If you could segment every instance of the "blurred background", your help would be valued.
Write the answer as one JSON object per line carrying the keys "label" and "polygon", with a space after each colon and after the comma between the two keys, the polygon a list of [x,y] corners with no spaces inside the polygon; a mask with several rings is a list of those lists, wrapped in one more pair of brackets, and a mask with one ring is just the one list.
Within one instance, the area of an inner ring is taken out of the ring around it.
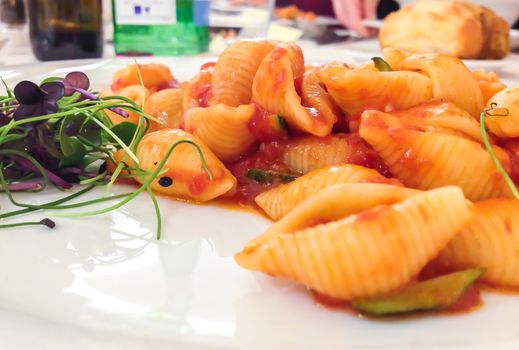
{"label": "blurred background", "polygon": [[[133,56],[216,55],[228,45],[238,39],[268,38],[285,41],[298,41],[303,48],[307,47],[329,49],[341,44],[361,41],[376,36],[381,20],[390,13],[411,2],[410,0],[307,0],[142,0],[0,0],[0,64],[6,65],[31,63],[37,61],[106,57],[112,57],[116,55]],[[519,0],[495,0],[491,1],[473,0],[492,8],[512,26],[518,28]]]}

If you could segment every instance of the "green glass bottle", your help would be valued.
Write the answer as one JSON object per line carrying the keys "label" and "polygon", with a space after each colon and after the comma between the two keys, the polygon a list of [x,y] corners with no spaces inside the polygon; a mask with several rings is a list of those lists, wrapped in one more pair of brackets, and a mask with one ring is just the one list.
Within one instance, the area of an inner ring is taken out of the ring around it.
{"label": "green glass bottle", "polygon": [[133,55],[148,54],[159,56],[194,54],[207,51],[209,40],[208,18],[209,14],[209,0],[113,0],[114,44],[116,53]]}

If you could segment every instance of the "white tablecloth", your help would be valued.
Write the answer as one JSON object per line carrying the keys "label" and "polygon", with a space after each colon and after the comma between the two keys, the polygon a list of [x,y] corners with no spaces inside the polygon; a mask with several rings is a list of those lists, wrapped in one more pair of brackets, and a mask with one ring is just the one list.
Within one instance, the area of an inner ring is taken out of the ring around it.
{"label": "white tablecloth", "polygon": [[[337,61],[351,63],[358,63],[367,62],[369,58],[380,54],[375,38],[362,41],[348,41],[339,43],[323,45],[319,45],[310,40],[299,40],[298,43],[302,48],[307,62],[322,63]],[[28,40],[21,38],[18,40],[9,40],[6,46],[0,49],[0,69],[7,66],[18,65],[29,65],[38,63],[31,51]],[[503,79],[510,81],[515,81],[519,82],[519,54],[512,54],[505,59],[500,61],[481,61],[481,67],[498,72]],[[113,44],[107,43],[104,49],[103,58],[115,58],[115,53]],[[211,57],[215,55],[210,53],[205,53],[199,56]],[[478,64],[473,62],[469,68],[475,68]]]}

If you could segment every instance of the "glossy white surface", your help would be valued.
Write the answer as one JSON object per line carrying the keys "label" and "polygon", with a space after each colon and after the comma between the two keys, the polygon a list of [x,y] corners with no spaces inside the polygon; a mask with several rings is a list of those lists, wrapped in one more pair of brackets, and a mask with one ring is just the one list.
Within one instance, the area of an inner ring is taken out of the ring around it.
{"label": "glossy white surface", "polygon": [[[119,211],[91,218],[54,218],[59,226],[53,231],[43,228],[0,230],[0,349],[76,350],[81,349],[109,350],[174,349],[506,349],[517,349],[519,345],[519,297],[499,295],[484,295],[485,305],[481,311],[459,316],[439,316],[391,321],[371,321],[357,318],[348,313],[328,310],[316,305],[306,290],[287,281],[275,279],[243,270],[233,262],[232,256],[244,243],[264,230],[269,223],[260,216],[209,205],[196,206],[160,197],[160,203],[164,219],[164,237],[159,243],[154,239],[155,219],[150,202],[146,195],[142,195]],[[105,61],[93,63],[89,61],[45,64],[1,73],[13,82],[27,76],[36,80],[43,76],[66,73],[73,64],[88,72],[96,87],[103,88],[109,85],[111,73],[121,62]],[[195,73],[201,59],[167,59],[177,77],[184,80]],[[51,189],[41,195],[17,195],[20,202],[45,203],[63,194]],[[0,195],[1,211],[12,209],[5,197]],[[114,188],[115,193],[130,191],[133,187],[119,185]],[[40,219],[49,213],[37,213],[23,218]],[[99,191],[85,197],[100,196]]]}

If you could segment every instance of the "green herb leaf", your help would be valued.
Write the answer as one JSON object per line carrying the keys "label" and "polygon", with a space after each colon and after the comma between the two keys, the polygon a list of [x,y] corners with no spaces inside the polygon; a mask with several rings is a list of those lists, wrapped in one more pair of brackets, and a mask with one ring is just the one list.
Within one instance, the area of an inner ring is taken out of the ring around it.
{"label": "green herb leaf", "polygon": [[297,178],[293,175],[287,174],[278,174],[278,177],[282,183],[288,183],[293,181]]}
{"label": "green herb leaf", "polygon": [[85,168],[97,161],[102,160],[106,158],[106,155],[101,153],[93,153],[87,155],[80,160],[78,164],[80,168],[84,169]]}
{"label": "green herb leaf", "polygon": [[380,57],[374,57],[370,59],[374,62],[375,66],[379,71],[384,72],[388,72],[393,71],[392,67],[382,58]]}
{"label": "green herb leaf", "polygon": [[[133,123],[129,122],[123,122],[121,123],[116,125],[111,128],[111,131],[122,140],[125,144],[129,146],[131,143],[133,138],[137,131],[137,125]],[[111,137],[109,137],[112,143],[116,141]]]}
{"label": "green herb leaf", "polygon": [[37,139],[39,144],[43,146],[48,153],[53,157],[59,159],[63,156],[60,151],[53,138],[55,132],[51,126],[47,124],[42,124],[37,126],[34,130]]}
{"label": "green herb leaf", "polygon": [[273,179],[273,175],[269,172],[261,169],[253,168],[249,168],[246,173],[246,177],[256,182],[264,184],[271,183],[272,183]]}
{"label": "green herb leaf", "polygon": [[75,129],[75,130],[79,131],[79,129],[86,118],[84,115],[80,114],[78,115],[70,115],[64,118],[60,129],[59,138],[59,142],[61,150],[63,154],[63,158],[60,163],[60,166],[70,166],[78,162],[84,157],[87,152],[87,150],[83,143],[78,140],[77,137],[67,135],[67,130]]}
{"label": "green herb leaf", "polygon": [[10,89],[5,81],[1,76],[0,79],[6,90],[7,95],[9,98],[13,98],[14,97],[14,93],[12,89]]}
{"label": "green herb leaf", "polygon": [[68,136],[64,135],[64,136],[60,137],[60,143],[61,149],[65,158],[68,157],[73,157],[78,156],[78,160],[85,155],[87,151],[85,147],[76,137],[72,136]]}
{"label": "green herb leaf", "polygon": [[411,312],[433,310],[445,308],[451,306],[461,297],[468,287],[472,285],[486,270],[482,268],[470,269],[444,275],[404,287],[398,290],[382,296],[360,300],[356,300],[352,302],[353,307],[365,314],[377,316],[391,315]]}
{"label": "green herb leaf", "polygon": [[63,78],[61,77],[48,77],[46,78],[42,81],[40,85],[47,83],[58,81],[63,81]]}
{"label": "green herb leaf", "polygon": [[79,135],[86,140],[92,145],[96,146],[100,146],[102,143],[102,132],[98,125],[90,119],[83,123],[83,124],[79,131]]}
{"label": "green herb leaf", "polygon": [[280,173],[269,171],[264,170],[256,168],[249,168],[246,173],[246,177],[256,182],[264,184],[270,184],[277,180],[282,183],[287,183],[292,181],[297,178],[293,175],[284,173]]}
{"label": "green herb leaf", "polygon": [[288,125],[285,118],[279,115],[277,115],[277,119],[279,127],[284,131],[288,131]]}

